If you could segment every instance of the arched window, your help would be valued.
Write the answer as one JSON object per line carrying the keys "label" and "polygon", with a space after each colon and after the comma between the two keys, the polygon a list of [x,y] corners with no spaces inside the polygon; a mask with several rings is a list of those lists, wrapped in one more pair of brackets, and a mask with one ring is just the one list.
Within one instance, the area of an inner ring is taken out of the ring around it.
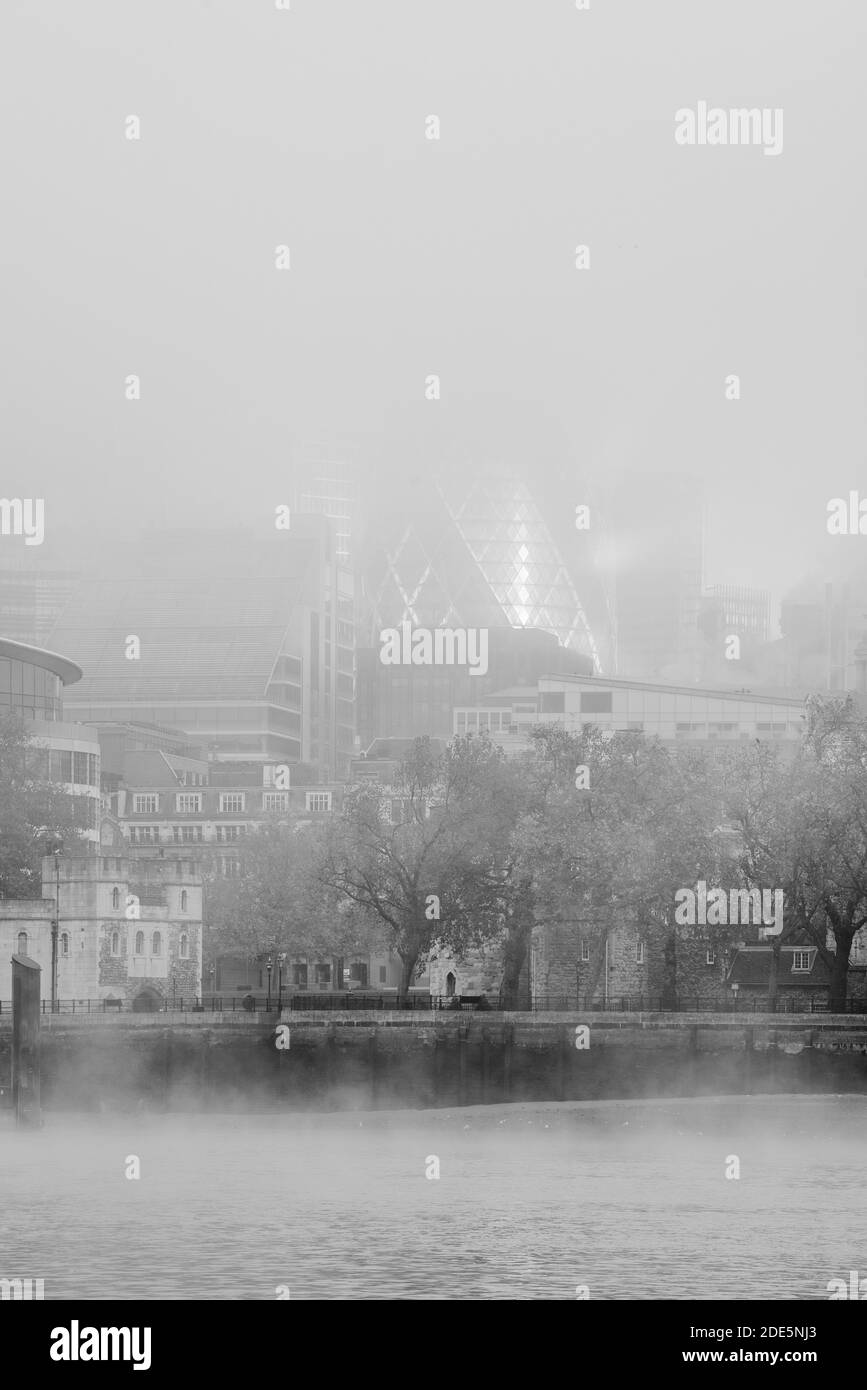
{"label": "arched window", "polygon": [[116,886],[112,892],[112,905],[113,909],[118,909],[120,904],[120,895],[119,890]]}
{"label": "arched window", "polygon": [[140,930],[136,932],[135,941],[135,955],[144,955],[144,932]]}
{"label": "arched window", "polygon": [[61,955],[68,956],[69,952],[69,935],[67,932],[63,932],[60,939],[61,943]]}
{"label": "arched window", "polygon": [[18,932],[17,945],[17,950],[18,954],[26,955],[28,950],[28,937],[25,931]]}
{"label": "arched window", "polygon": [[119,932],[115,930],[112,934],[111,939],[111,955],[116,956],[120,955],[119,942]]}
{"label": "arched window", "polygon": [[189,946],[188,935],[185,931],[180,934],[180,957],[183,959],[189,959]]}
{"label": "arched window", "polygon": [[180,908],[182,912],[187,912],[188,894],[187,889],[182,889],[180,897]]}
{"label": "arched window", "polygon": [[158,930],[153,933],[152,944],[152,953],[155,957],[161,954],[161,934]]}

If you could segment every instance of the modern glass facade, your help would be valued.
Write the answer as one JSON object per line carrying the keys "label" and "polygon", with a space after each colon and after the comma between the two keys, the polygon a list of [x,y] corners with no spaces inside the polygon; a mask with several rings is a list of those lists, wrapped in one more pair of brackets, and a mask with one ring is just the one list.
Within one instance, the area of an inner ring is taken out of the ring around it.
{"label": "modern glass facade", "polygon": [[0,657],[0,710],[13,709],[25,717],[53,721],[59,720],[62,715],[62,681],[56,673],[27,661]]}
{"label": "modern glass facade", "polygon": [[529,480],[513,473],[474,477],[467,471],[460,477],[440,478],[421,495],[401,500],[387,517],[379,516],[366,559],[366,589],[372,605],[370,639],[377,642],[377,632],[408,620],[418,627],[510,628],[543,630],[555,636],[562,647],[589,655],[597,671],[602,667],[604,644],[599,642],[575,573]]}

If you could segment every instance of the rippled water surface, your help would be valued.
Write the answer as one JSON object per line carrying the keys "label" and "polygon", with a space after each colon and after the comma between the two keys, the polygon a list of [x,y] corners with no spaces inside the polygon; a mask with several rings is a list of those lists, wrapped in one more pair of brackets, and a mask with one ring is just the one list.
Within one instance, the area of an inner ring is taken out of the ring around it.
{"label": "rippled water surface", "polygon": [[[867,1153],[867,1097],[844,1096],[551,1104],[383,1114],[46,1118],[44,1130],[28,1134],[0,1128],[1,1277],[44,1278],[46,1298],[275,1299],[282,1284],[294,1299],[574,1299],[577,1285],[588,1285],[591,1299],[827,1299],[827,1280],[867,1266],[864,1158]],[[133,1154],[141,1160],[141,1179],[125,1178],[125,1162]],[[724,1177],[729,1158],[739,1159],[740,1180]],[[432,1157],[439,1158],[440,1179],[425,1178]]]}

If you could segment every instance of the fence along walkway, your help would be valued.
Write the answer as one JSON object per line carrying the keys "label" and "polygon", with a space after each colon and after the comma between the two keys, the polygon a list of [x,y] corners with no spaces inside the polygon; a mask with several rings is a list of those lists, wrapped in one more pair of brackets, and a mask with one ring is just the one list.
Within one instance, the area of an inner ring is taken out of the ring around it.
{"label": "fence along walkway", "polygon": [[[525,1000],[506,1011],[502,999],[477,996],[438,996],[415,993],[399,1005],[395,994],[375,994],[358,992],[286,994],[278,1005],[277,996],[258,992],[239,995],[182,997],[165,1000],[158,1010],[136,1007],[135,1001],[107,999],[66,999],[55,1001],[55,1014],[99,1014],[141,1012],[223,1012],[392,1011],[399,1008],[418,1012],[447,1011],[626,1013],[722,1013],[740,1015],[763,1013],[794,1014],[830,1014],[828,1002],[812,997],[806,1002],[782,994],[773,1007],[768,996],[714,997],[683,996],[674,1001],[658,996],[614,996],[589,1003],[575,996],[561,995],[537,996],[529,1006]],[[850,997],[838,1013],[867,1015],[867,999]],[[0,1016],[11,1016],[12,1003],[0,1000]],[[50,1000],[41,1000],[41,1014],[52,1013]]]}

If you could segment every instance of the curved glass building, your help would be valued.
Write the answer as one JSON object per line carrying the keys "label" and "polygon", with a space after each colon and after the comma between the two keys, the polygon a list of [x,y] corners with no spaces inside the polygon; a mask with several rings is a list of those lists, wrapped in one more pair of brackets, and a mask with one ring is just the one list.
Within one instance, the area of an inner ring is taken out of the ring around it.
{"label": "curved glass building", "polygon": [[72,794],[89,798],[91,805],[87,838],[96,840],[98,836],[100,781],[100,750],[96,732],[85,725],[63,722],[62,696],[64,687],[81,679],[83,672],[75,663],[56,653],[8,639],[0,639],[0,716],[13,711],[24,718],[27,730],[34,743],[44,754],[41,770],[49,779],[62,785]]}
{"label": "curved glass building", "polygon": [[562,648],[587,656],[597,673],[611,668],[614,650],[614,610],[597,557],[602,536],[599,515],[591,506],[591,528],[578,531],[575,510],[591,501],[569,458],[568,446],[531,416],[497,402],[451,413],[432,403],[425,423],[373,471],[363,490],[367,518],[360,559],[369,641],[375,643],[381,630],[408,621],[417,627],[534,629],[552,634]]}

